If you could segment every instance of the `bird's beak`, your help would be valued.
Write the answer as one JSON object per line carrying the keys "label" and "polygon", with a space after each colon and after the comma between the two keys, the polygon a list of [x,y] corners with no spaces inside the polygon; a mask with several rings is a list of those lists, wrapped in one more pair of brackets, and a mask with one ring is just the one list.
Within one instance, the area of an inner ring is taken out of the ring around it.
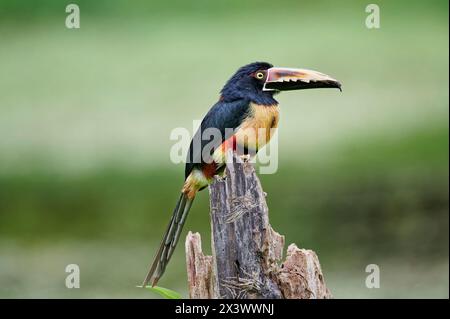
{"label": "bird's beak", "polygon": [[327,75],[313,70],[289,68],[273,67],[267,70],[266,78],[263,89],[265,91],[282,91],[306,89],[317,88],[337,88],[342,91],[340,83],[336,80]]}

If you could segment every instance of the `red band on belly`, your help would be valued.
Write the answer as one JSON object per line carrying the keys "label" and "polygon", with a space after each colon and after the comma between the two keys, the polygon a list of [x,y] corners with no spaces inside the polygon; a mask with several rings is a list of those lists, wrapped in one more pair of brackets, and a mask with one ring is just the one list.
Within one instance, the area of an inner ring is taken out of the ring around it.
{"label": "red band on belly", "polygon": [[211,178],[215,175],[217,168],[217,164],[214,162],[207,164],[203,164],[202,168],[202,172],[205,177],[209,179],[210,178]]}
{"label": "red band on belly", "polygon": [[224,153],[226,153],[226,151],[230,149],[234,151],[238,148],[237,147],[236,136],[234,135],[232,136],[223,142],[221,146],[223,154]]}

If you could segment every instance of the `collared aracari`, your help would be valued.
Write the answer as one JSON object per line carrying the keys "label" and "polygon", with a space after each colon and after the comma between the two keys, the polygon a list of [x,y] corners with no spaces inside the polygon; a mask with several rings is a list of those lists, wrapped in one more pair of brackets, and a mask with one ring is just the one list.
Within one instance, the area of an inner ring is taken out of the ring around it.
{"label": "collared aracari", "polygon": [[[312,70],[274,67],[270,64],[265,62],[255,62],[242,67],[230,78],[221,91],[220,99],[207,113],[191,142],[185,169],[185,180],[181,193],[154,260],[148,273],[143,283],[144,288],[152,279],[152,287],[156,284],[164,272],[177,243],[187,216],[197,192],[205,188],[213,181],[213,177],[221,173],[224,169],[226,152],[230,149],[237,152],[238,148],[253,155],[270,140],[271,134],[267,134],[266,138],[261,141],[257,136],[259,129],[271,131],[278,126],[279,111],[278,102],[274,99],[274,95],[281,91],[317,88],[336,88],[341,89],[341,83],[327,75]],[[212,136],[205,138],[203,133],[211,128],[220,132],[221,138],[212,141]],[[211,151],[203,152],[204,148],[213,143]],[[248,142],[252,137],[259,141]],[[197,148],[195,141],[199,141]]]}

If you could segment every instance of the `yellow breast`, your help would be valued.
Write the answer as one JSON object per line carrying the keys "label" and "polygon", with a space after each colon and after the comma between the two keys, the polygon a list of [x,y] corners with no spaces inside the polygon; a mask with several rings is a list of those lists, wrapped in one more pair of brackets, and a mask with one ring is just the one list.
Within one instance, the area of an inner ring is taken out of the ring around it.
{"label": "yellow breast", "polygon": [[275,131],[278,125],[279,117],[279,109],[278,105],[260,105],[252,103],[250,106],[251,110],[249,116],[240,126],[235,135],[236,137],[236,141],[240,146],[244,146],[251,150],[257,151],[269,142]]}

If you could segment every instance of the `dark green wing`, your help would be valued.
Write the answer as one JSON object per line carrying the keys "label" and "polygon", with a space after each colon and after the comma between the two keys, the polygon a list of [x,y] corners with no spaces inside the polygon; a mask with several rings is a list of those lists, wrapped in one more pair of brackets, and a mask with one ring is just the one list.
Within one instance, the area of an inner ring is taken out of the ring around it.
{"label": "dark green wing", "polygon": [[[225,134],[232,135],[226,128],[230,128],[234,130],[238,127],[247,116],[249,111],[249,101],[245,100],[237,100],[229,102],[219,101],[211,108],[202,121],[200,126],[193,138],[191,142],[185,168],[185,179],[190,174],[194,167],[199,167],[210,159],[207,157],[212,155],[213,151],[202,158],[202,151],[204,147],[214,140],[214,136],[209,136],[207,129],[210,128],[215,128],[219,130],[222,138],[214,141],[213,148],[214,150],[221,145],[223,141],[230,137]],[[203,133],[206,133],[203,139],[201,138]],[[201,147],[193,147],[199,145]]]}

